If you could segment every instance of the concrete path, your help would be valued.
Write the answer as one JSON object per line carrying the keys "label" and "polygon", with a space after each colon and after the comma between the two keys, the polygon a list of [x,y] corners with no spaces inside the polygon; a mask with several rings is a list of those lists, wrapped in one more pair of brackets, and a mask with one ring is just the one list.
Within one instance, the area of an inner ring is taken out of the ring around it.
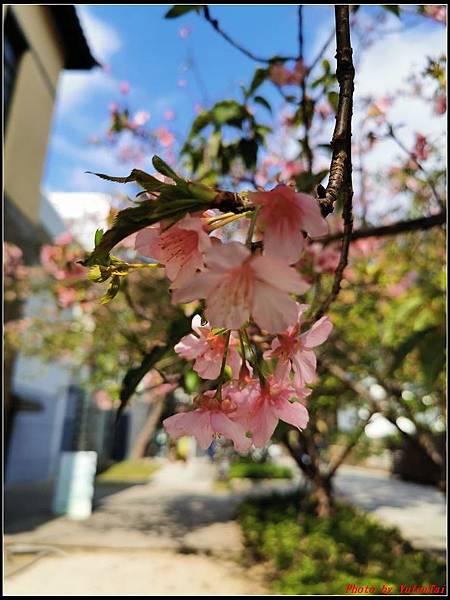
{"label": "concrete path", "polygon": [[[266,593],[260,577],[244,569],[239,563],[243,548],[239,526],[234,520],[236,507],[242,498],[242,494],[234,494],[216,489],[213,468],[207,460],[196,460],[187,465],[180,463],[168,463],[157,473],[149,484],[133,486],[109,495],[107,486],[100,486],[94,513],[88,520],[78,522],[63,518],[40,521],[32,530],[18,531],[18,525],[13,523],[11,529],[16,532],[5,535],[8,562],[5,589],[7,595],[26,595],[31,588],[34,595],[133,595],[258,595]],[[30,565],[36,555],[42,558]]]}
{"label": "concrete path", "polygon": [[[214,468],[207,460],[199,459],[187,465],[180,463],[166,463],[149,484],[129,486],[97,485],[94,514],[87,520],[79,522],[63,518],[53,518],[45,508],[45,494],[52,490],[43,490],[40,499],[20,491],[16,495],[7,493],[5,595],[44,595],[257,595],[266,593],[258,570],[245,570],[239,562],[243,549],[240,530],[234,519],[237,506],[248,493],[259,495],[275,489],[292,489],[293,483],[267,482],[233,492],[220,489],[214,482]],[[434,488],[402,482],[387,475],[353,467],[341,467],[336,479],[336,489],[355,504],[372,513],[383,522],[397,526],[405,537],[417,547],[443,551],[445,547],[445,503],[443,495]]]}
{"label": "concrete path", "polygon": [[416,548],[433,550],[444,553],[446,548],[446,504],[444,494],[434,487],[405,482],[382,472],[372,472],[364,468],[342,466],[338,471],[335,483],[337,491],[353,503],[376,516],[379,520],[389,525],[398,527],[404,537],[410,541]]}

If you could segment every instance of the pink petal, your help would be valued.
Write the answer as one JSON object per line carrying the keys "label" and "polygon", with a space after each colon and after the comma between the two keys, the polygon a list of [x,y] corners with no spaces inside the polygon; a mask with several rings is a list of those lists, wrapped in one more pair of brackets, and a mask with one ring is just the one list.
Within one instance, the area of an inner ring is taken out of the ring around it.
{"label": "pink petal", "polygon": [[227,438],[232,440],[236,451],[242,453],[247,451],[252,444],[252,440],[246,436],[245,428],[240,424],[231,420],[222,412],[217,411],[211,413],[211,424],[214,430]]}
{"label": "pink petal", "polygon": [[174,415],[164,420],[163,425],[170,436],[176,439],[185,435],[191,435],[195,436],[201,448],[206,450],[211,444],[214,433],[210,423],[210,416],[209,412],[197,409],[193,411]]}
{"label": "pink petal", "polygon": [[268,223],[264,233],[264,255],[274,257],[284,261],[288,264],[295,264],[299,259],[304,247],[304,237],[300,227],[300,223],[294,220],[288,221],[283,219],[279,219]]}
{"label": "pink petal", "polygon": [[135,248],[138,253],[142,255],[151,257],[159,261],[161,259],[159,251],[155,253],[159,256],[157,256],[154,254],[150,254],[150,248],[154,249],[154,244],[155,240],[159,237],[160,231],[159,225],[156,225],[145,228],[138,232],[135,238]]}
{"label": "pink petal", "polygon": [[210,360],[201,355],[194,363],[193,368],[203,379],[213,380],[218,378],[221,368],[221,360]]}
{"label": "pink petal", "polygon": [[267,403],[262,403],[253,413],[250,420],[250,428],[251,428],[253,444],[258,448],[264,447],[267,444],[275,430],[278,423],[278,418]]}
{"label": "pink petal", "polygon": [[300,336],[301,341],[303,346],[307,348],[312,348],[317,346],[321,344],[326,341],[330,334],[333,328],[333,325],[329,318],[326,316],[320,319],[307,331]]}
{"label": "pink petal", "polygon": [[304,429],[307,425],[309,420],[308,412],[305,406],[299,402],[291,402],[287,400],[278,406],[277,404],[276,412],[279,419],[300,429]]}
{"label": "pink petal", "polygon": [[301,351],[292,358],[292,362],[295,374],[294,381],[296,387],[303,388],[306,384],[313,383],[316,379],[316,370],[317,362],[316,357],[313,351]]}
{"label": "pink petal", "polygon": [[213,273],[201,272],[203,273],[197,273],[192,277],[190,282],[188,282],[182,287],[173,290],[172,299],[172,304],[189,302],[201,298],[205,298],[221,279],[220,275]]}
{"label": "pink petal", "polygon": [[250,250],[244,245],[238,242],[232,242],[225,244],[213,244],[205,256],[205,262],[208,268],[217,271],[226,271],[240,266],[251,254]]}
{"label": "pink petal", "polygon": [[210,291],[207,297],[207,307],[205,314],[212,326],[217,327],[224,327],[230,329],[236,329],[242,326],[249,318],[252,298],[252,288],[247,286],[243,285],[241,279],[228,277],[222,278],[219,276],[220,280],[214,289]]}
{"label": "pink petal", "polygon": [[262,281],[266,282],[279,289],[291,293],[303,294],[308,290],[310,286],[302,280],[300,276],[296,270],[277,259],[267,256],[255,256],[251,262],[251,267],[257,278]]}
{"label": "pink petal", "polygon": [[296,322],[298,312],[296,303],[287,293],[262,282],[257,282],[255,285],[254,298],[251,312],[255,320],[260,327],[270,333],[281,333],[286,330],[289,326]]}
{"label": "pink petal", "polygon": [[227,360],[227,364],[231,367],[233,379],[237,379],[239,377],[239,373],[241,365],[241,358],[239,354],[235,349],[230,347],[228,353]]}
{"label": "pink petal", "polygon": [[312,237],[318,237],[327,235],[328,231],[328,223],[322,216],[318,202],[312,197],[306,194],[301,193],[297,193],[298,200],[302,215],[302,228]]}
{"label": "pink petal", "polygon": [[208,348],[207,340],[199,338],[192,334],[187,334],[189,335],[183,337],[174,347],[175,352],[187,360],[192,360],[203,354]]}

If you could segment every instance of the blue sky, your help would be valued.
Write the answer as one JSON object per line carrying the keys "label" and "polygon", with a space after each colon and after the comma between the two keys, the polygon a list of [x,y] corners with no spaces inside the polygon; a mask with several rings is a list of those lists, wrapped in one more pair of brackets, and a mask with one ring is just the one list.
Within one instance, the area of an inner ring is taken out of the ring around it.
{"label": "blue sky", "polygon": [[[225,97],[238,97],[240,85],[249,82],[257,65],[230,46],[214,32],[210,25],[194,13],[172,20],[162,18],[170,5],[78,5],[77,9],[93,53],[99,61],[110,65],[110,73],[97,69],[90,72],[66,73],[61,77],[51,135],[43,188],[54,191],[117,191],[117,187],[84,174],[85,170],[98,170],[115,174],[124,174],[129,171],[129,165],[120,165],[109,148],[89,144],[91,136],[104,134],[108,123],[108,105],[114,101],[123,101],[118,85],[120,81],[128,81],[132,89],[126,100],[132,112],[142,108],[151,114],[150,126],[161,124],[165,110],[174,110],[178,118],[170,125],[182,138],[195,115],[194,103],[214,102]],[[297,29],[297,5],[210,6],[212,15],[218,18],[224,29],[252,51],[268,57],[278,54],[294,55],[298,52]],[[390,58],[395,64],[395,71],[386,67],[385,46],[374,47],[364,56],[359,73],[360,90],[382,94],[403,69],[405,74],[416,58],[418,65],[427,52],[436,54],[445,48],[445,28],[422,19],[421,24],[402,36],[393,34],[389,39],[391,46]],[[314,56],[332,26],[333,7],[315,5],[304,8],[306,61]],[[189,54],[193,57],[208,97],[204,98],[193,71],[183,69]],[[281,98],[267,85],[265,95],[274,102],[274,108],[281,107]],[[187,27],[192,31],[186,40],[179,36],[180,27]],[[386,26],[399,28],[399,22],[392,15]],[[418,115],[409,107],[411,124]],[[187,80],[187,86],[182,88],[176,83],[181,79]],[[147,167],[151,170],[149,155]]]}

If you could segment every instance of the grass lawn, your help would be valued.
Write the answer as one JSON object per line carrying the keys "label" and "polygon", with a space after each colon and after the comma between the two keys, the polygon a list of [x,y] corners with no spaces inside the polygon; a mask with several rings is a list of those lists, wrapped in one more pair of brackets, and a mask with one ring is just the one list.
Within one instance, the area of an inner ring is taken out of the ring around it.
{"label": "grass lawn", "polygon": [[159,465],[155,464],[151,459],[147,459],[134,460],[126,460],[114,464],[100,474],[96,478],[98,482],[144,482],[150,480],[152,475],[159,469]]}
{"label": "grass lawn", "polygon": [[432,554],[415,550],[404,540],[397,529],[383,526],[366,514],[344,503],[337,504],[335,514],[327,519],[318,519],[314,514],[312,501],[308,497],[292,494],[278,495],[245,501],[240,508],[239,520],[244,536],[247,558],[252,563],[266,564],[270,586],[275,594],[288,595],[321,595],[350,593],[346,586],[353,585],[359,587],[374,586],[368,593],[380,593],[383,585],[392,586],[391,594],[399,592],[401,585],[432,585],[443,586],[445,582],[445,561]]}
{"label": "grass lawn", "polygon": [[294,476],[290,468],[277,465],[270,463],[258,463],[242,459],[235,462],[230,466],[229,475],[229,479],[238,478],[261,479],[281,479],[283,478],[290,479]]}

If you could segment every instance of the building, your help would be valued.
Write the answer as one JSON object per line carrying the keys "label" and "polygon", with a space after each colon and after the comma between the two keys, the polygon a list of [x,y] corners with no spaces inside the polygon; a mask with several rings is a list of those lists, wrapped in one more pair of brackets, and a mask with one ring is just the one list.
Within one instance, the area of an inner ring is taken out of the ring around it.
{"label": "building", "polygon": [[[3,13],[4,48],[4,239],[21,247],[26,264],[38,262],[40,245],[50,242],[64,224],[52,206],[40,192],[59,74],[63,69],[86,70],[98,65],[89,49],[73,5],[17,5],[5,5]],[[34,367],[38,374],[33,376],[30,364],[23,365],[24,357],[16,357],[5,366],[4,403],[7,461],[14,462],[16,474],[27,479],[47,479],[54,468],[59,453],[69,387],[68,376],[55,365],[49,365],[45,372],[37,362]],[[5,321],[14,318],[25,309],[16,303],[10,303],[5,306]],[[16,371],[28,372],[28,382],[13,376]],[[22,382],[22,388],[11,384],[15,378]],[[36,431],[36,418],[41,424]]]}

